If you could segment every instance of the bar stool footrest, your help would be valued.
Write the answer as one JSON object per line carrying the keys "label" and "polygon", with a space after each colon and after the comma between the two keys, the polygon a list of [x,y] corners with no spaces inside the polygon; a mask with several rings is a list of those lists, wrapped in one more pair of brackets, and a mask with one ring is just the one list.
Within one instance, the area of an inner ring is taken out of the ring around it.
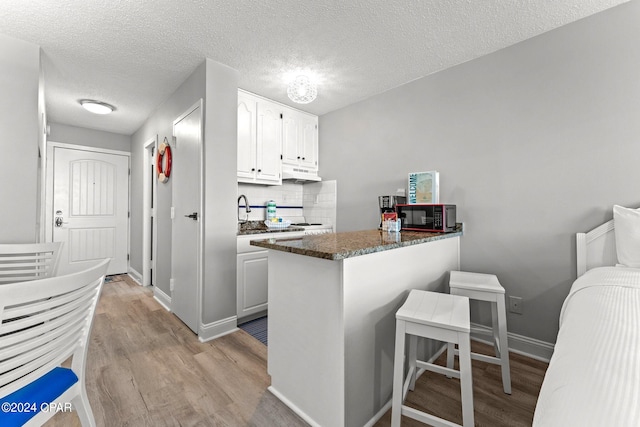
{"label": "bar stool footrest", "polygon": [[429,425],[436,427],[460,427],[460,425],[449,421],[404,405],[402,405],[401,411],[402,415],[404,415],[408,417]]}
{"label": "bar stool footrest", "polygon": [[[484,354],[471,352],[471,359],[473,360],[477,360],[498,365],[502,365],[502,361],[500,357],[486,355]],[[456,347],[456,349],[454,349],[454,354],[455,356],[459,356],[459,351]],[[451,374],[447,374],[448,377]]]}
{"label": "bar stool footrest", "polygon": [[427,370],[450,377],[460,378],[460,372],[457,370],[426,362],[418,360],[416,360],[416,365],[421,368],[427,369]]}

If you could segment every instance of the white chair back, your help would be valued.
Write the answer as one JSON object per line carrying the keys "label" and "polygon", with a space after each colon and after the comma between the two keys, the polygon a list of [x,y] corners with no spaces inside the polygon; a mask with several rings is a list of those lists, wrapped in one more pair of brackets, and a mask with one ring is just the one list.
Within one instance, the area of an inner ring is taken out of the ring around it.
{"label": "white chair back", "polygon": [[61,243],[59,242],[52,242],[50,243],[16,244],[0,244],[0,285],[8,283],[12,283],[45,278],[55,276],[57,272]]}
{"label": "white chair back", "polygon": [[86,398],[85,381],[85,368],[87,352],[87,346],[97,302],[101,291],[109,260],[107,259],[84,271],[67,275],[24,282],[0,285],[0,399],[24,387],[60,365],[71,356],[73,356],[71,368],[78,378],[82,393]]}

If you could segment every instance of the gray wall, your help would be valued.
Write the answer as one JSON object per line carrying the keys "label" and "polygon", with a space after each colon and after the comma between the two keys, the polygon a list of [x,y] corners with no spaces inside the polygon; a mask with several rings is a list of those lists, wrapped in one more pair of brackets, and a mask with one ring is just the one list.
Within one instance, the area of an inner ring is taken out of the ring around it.
{"label": "gray wall", "polygon": [[208,59],[206,64],[205,137],[205,166],[204,171],[205,211],[203,215],[205,228],[204,239],[204,266],[203,323],[210,323],[236,315],[236,280],[237,222],[237,111],[238,71]]}
{"label": "gray wall", "polygon": [[[235,261],[236,247],[236,150],[237,126],[236,122],[237,98],[237,72],[228,67],[207,59],[192,74],[156,111],[132,137],[131,216],[131,267],[142,273],[142,204],[144,152],[144,144],[157,135],[160,143],[166,138],[171,142],[174,120],[200,99],[204,99],[205,206],[204,219],[204,278],[202,322],[206,324],[235,315],[236,309]],[[157,210],[156,220],[158,226],[156,268],[156,286],[170,296],[169,280],[171,276],[171,226],[170,211],[172,196],[172,179],[165,183],[158,183],[156,204]]]}
{"label": "gray wall", "polygon": [[[575,232],[586,231],[612,217],[612,204],[639,206],[640,158],[640,48],[640,1],[633,1],[489,55],[421,79],[320,118],[320,161],[322,178],[339,180],[338,231],[372,228],[378,225],[377,195],[395,194],[396,189],[405,187],[408,171],[439,170],[441,181],[441,202],[458,204],[458,216],[466,224],[461,244],[462,270],[496,273],[508,294],[523,297],[523,315],[508,314],[509,332],[548,342],[555,342],[561,305],[575,276]],[[473,319],[488,324],[487,311],[474,309]]]}
{"label": "gray wall", "polygon": [[0,34],[0,149],[4,156],[0,171],[0,243],[20,243],[33,242],[38,239],[39,205],[39,170],[38,143],[41,133],[39,127],[39,105],[38,101],[40,72],[40,51],[39,46]]}
{"label": "gray wall", "polygon": [[[173,121],[200,99],[205,97],[205,67],[203,62],[192,74],[146,121],[142,127],[132,135],[131,154],[131,201],[131,223],[130,243],[131,251],[130,266],[142,274],[142,230],[143,200],[144,146],[149,140],[157,136],[160,144],[166,136],[168,141],[172,141]],[[156,216],[158,231],[157,240],[156,281],[154,285],[170,296],[169,280],[171,276],[171,236],[172,226],[170,215],[173,180],[169,179],[166,183],[157,183]]]}
{"label": "gray wall", "polygon": [[130,152],[131,150],[131,136],[97,130],[83,128],[67,125],[55,123],[50,123],[50,133],[48,137],[49,141],[88,146],[98,148]]}

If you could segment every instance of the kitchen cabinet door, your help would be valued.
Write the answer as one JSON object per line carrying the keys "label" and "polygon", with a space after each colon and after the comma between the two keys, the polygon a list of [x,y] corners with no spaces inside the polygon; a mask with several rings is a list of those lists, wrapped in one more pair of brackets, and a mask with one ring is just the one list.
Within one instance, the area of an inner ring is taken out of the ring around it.
{"label": "kitchen cabinet door", "polygon": [[281,107],[277,104],[239,90],[238,95],[237,126],[237,172],[238,182],[273,185],[281,184],[282,165],[281,161],[282,145],[282,116]]}
{"label": "kitchen cabinet door", "polygon": [[293,110],[285,109],[283,115],[283,154],[282,163],[297,166],[299,162],[299,137],[301,130],[301,124],[300,115]]}
{"label": "kitchen cabinet door", "polygon": [[283,153],[282,164],[305,168],[309,170],[318,170],[317,160],[318,154],[318,117],[292,109],[285,108],[283,122]]}
{"label": "kitchen cabinet door", "polygon": [[317,116],[302,114],[301,116],[300,137],[299,146],[301,150],[300,166],[313,170],[318,170],[318,120]]}
{"label": "kitchen cabinet door", "polygon": [[271,181],[277,183],[281,182],[281,165],[282,143],[282,110],[278,105],[270,102],[262,101],[257,102],[257,146],[256,178],[261,181]]}
{"label": "kitchen cabinet door", "polygon": [[237,315],[238,319],[267,310],[268,294],[267,295],[268,283],[268,251],[262,251],[243,253],[237,255]]}
{"label": "kitchen cabinet door", "polygon": [[256,147],[257,105],[255,98],[249,96],[240,91],[238,94],[238,104],[237,119],[238,123],[237,144],[237,172],[238,178],[243,178],[251,181],[255,179],[256,159],[257,145]]}

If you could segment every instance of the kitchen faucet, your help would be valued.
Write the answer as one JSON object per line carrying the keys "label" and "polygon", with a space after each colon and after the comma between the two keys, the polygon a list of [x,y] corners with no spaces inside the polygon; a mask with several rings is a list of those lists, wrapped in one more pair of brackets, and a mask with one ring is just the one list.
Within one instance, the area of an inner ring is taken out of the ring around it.
{"label": "kitchen faucet", "polygon": [[251,210],[247,197],[243,194],[241,194],[238,198],[238,211],[240,208],[240,200],[244,198],[245,206],[246,217],[245,220],[241,221],[239,215],[239,210],[238,213],[238,222],[247,222],[248,220],[248,215],[251,211]]}

